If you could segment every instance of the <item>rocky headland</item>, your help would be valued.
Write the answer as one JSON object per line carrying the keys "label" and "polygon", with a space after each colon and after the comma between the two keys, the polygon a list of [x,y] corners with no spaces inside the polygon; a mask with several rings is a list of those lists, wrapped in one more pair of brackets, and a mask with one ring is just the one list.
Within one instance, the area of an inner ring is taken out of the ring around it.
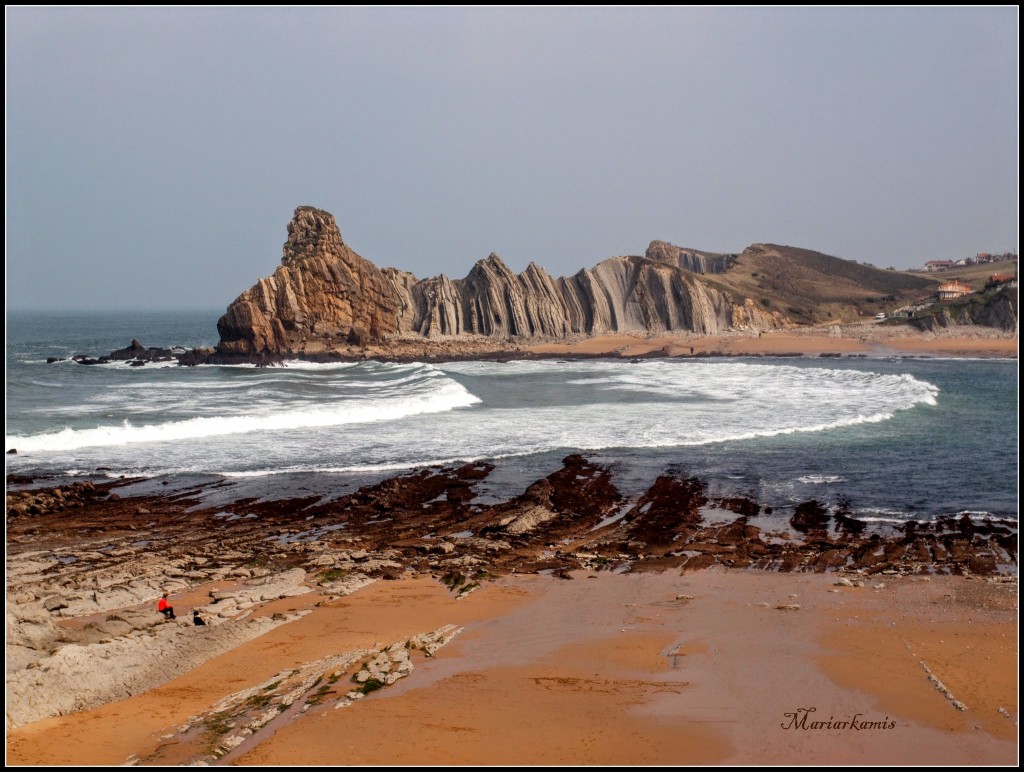
{"label": "rocky headland", "polygon": [[737,326],[776,327],[785,322],[780,314],[762,311],[744,300],[737,301],[697,279],[698,273],[724,270],[736,256],[703,253],[653,241],[645,256],[613,257],[570,277],[554,278],[534,262],[522,274],[514,274],[495,253],[476,263],[465,278],[452,280],[445,275],[419,280],[413,274],[392,268],[381,269],[358,255],[343,241],[334,217],[323,210],[300,206],[290,224],[279,269],[234,300],[218,323],[220,356],[244,356],[346,353],[353,347],[421,339],[480,338],[495,342],[529,339],[559,339],[612,332],[644,332],[685,331],[711,334]]}

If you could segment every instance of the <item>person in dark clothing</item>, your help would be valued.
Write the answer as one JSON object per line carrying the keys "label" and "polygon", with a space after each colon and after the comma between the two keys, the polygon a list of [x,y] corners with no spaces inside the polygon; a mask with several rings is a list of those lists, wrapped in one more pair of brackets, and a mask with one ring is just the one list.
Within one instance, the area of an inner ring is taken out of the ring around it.
{"label": "person in dark clothing", "polygon": [[196,626],[204,626],[207,624],[200,614],[198,610],[193,610],[192,614],[193,616],[193,624]]}
{"label": "person in dark clothing", "polygon": [[166,619],[171,620],[175,619],[174,609],[168,598],[168,593],[164,593],[158,603],[158,611],[165,616]]}

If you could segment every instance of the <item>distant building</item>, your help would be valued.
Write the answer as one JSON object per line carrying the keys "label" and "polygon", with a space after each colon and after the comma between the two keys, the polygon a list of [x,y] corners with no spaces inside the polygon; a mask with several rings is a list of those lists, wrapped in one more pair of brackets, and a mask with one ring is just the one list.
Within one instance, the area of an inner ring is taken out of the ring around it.
{"label": "distant building", "polygon": [[933,260],[925,262],[925,270],[930,271],[939,271],[952,268],[954,264],[952,260]]}
{"label": "distant building", "polygon": [[918,312],[926,308],[928,304],[914,304],[899,308],[892,313],[892,318],[913,318],[916,314]]}
{"label": "distant building", "polygon": [[1006,286],[1013,288],[1017,288],[1017,276],[1013,274],[1007,274],[999,273],[990,276],[985,286],[986,291],[994,288]]}
{"label": "distant building", "polygon": [[956,299],[970,293],[971,289],[968,285],[964,284],[958,280],[955,280],[938,285],[938,296],[940,301],[945,300],[951,300]]}
{"label": "distant building", "polygon": [[977,262],[989,262],[992,260],[992,256],[990,253],[982,252],[976,255]]}

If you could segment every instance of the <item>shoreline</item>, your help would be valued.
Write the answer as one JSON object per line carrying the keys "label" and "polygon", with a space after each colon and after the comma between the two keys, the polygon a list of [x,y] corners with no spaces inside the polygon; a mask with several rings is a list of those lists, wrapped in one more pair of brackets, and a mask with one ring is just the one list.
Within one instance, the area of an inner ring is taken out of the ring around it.
{"label": "shoreline", "polygon": [[819,331],[771,331],[758,334],[696,335],[692,334],[645,336],[624,333],[591,337],[567,342],[532,343],[461,340],[422,341],[397,341],[391,346],[370,346],[357,352],[301,351],[239,359],[238,362],[272,365],[291,360],[318,362],[356,362],[369,360],[404,364],[418,362],[438,363],[479,360],[504,362],[521,361],[616,359],[692,359],[698,361],[725,358],[840,358],[920,358],[953,357],[988,359],[1018,359],[1018,340],[1013,334],[937,336],[933,333],[877,337],[835,337]]}
{"label": "shoreline", "polygon": [[892,326],[873,323],[856,323],[750,332],[738,330],[716,335],[688,333],[641,334],[615,333],[578,338],[566,341],[496,341],[487,339],[395,340],[387,346],[369,346],[357,353],[339,354],[324,351],[292,352],[285,356],[324,362],[340,355],[342,361],[374,360],[395,362],[432,361],[458,361],[476,359],[505,361],[558,359],[583,360],[594,358],[642,359],[647,358],[792,357],[862,357],[867,358],[952,356],[970,358],[1018,358],[1018,345],[1016,333],[974,325],[948,328],[937,333],[914,331],[905,326]]}
{"label": "shoreline", "polygon": [[863,322],[800,328],[775,329],[756,332],[737,330],[711,336],[687,332],[655,334],[615,333],[575,337],[567,340],[497,339],[475,336],[447,338],[396,338],[377,345],[329,347],[314,341],[297,350],[254,354],[222,353],[214,349],[191,349],[179,354],[178,349],[147,347],[135,340],[127,347],[99,357],[80,355],[73,358],[80,364],[91,365],[120,361],[132,366],[144,366],[147,362],[178,361],[180,366],[252,364],[256,366],[275,366],[291,360],[323,363],[373,361],[394,363],[480,361],[558,360],[675,358],[700,359],[727,357],[852,357],[875,358],[906,357],[947,357],[1017,359],[1018,349],[1017,333],[978,325],[947,327],[937,332],[912,331],[906,327]]}

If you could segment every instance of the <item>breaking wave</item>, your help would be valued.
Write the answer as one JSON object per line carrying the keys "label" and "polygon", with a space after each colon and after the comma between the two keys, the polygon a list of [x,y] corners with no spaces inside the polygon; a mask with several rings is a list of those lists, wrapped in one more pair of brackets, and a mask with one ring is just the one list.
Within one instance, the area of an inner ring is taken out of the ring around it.
{"label": "breaking wave", "polygon": [[[159,443],[261,432],[270,432],[395,421],[411,416],[449,411],[473,405],[481,401],[458,383],[427,367],[421,367],[417,378],[408,375],[389,382],[348,384],[350,393],[335,395],[329,404],[318,404],[307,397],[292,405],[265,399],[267,392],[261,388],[249,389],[248,396],[258,409],[250,413],[233,397],[234,404],[219,405],[231,415],[208,415],[156,423],[135,424],[128,418],[118,424],[103,425],[92,428],[66,428],[61,431],[6,437],[7,446],[17,448],[19,452],[64,451],[90,447],[117,446],[135,443]],[[182,395],[181,404],[192,406],[195,402],[190,393],[187,399]],[[139,413],[152,413],[151,409],[144,405],[138,408]],[[95,408],[86,408],[79,412],[95,412]],[[359,394],[352,394],[352,386],[358,387]]]}

